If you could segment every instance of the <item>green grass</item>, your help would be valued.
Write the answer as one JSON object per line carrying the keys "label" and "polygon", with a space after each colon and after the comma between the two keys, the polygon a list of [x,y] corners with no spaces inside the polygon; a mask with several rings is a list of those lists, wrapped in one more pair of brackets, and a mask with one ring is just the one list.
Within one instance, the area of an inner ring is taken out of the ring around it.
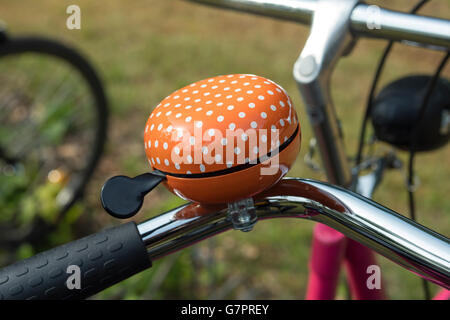
{"label": "green grass", "polygon": [[[292,66],[307,38],[308,28],[291,23],[199,6],[181,1],[153,0],[117,1],[97,1],[79,0],[71,2],[57,0],[25,1],[4,1],[0,2],[0,18],[6,21],[12,34],[43,34],[60,39],[78,47],[92,60],[104,79],[111,103],[112,115],[107,151],[101,162],[87,193],[85,204],[89,209],[82,218],[87,230],[96,229],[114,223],[99,206],[98,195],[102,184],[109,177],[116,174],[134,175],[148,170],[142,143],[144,125],[150,113],[160,100],[179,87],[209,76],[232,73],[252,73],[267,77],[282,85],[292,96],[302,125],[303,149],[289,175],[326,180],[324,176],[310,171],[303,162],[307,144],[312,135],[303,106],[291,74]],[[258,223],[251,233],[229,232],[183,252],[172,261],[168,258],[156,262],[153,268],[109,289],[96,298],[104,298],[243,298],[294,299],[303,298],[306,283],[308,258],[313,224],[309,222],[282,220]],[[346,135],[346,144],[349,154],[354,154],[365,101],[378,57],[384,46],[384,41],[361,40],[351,55],[341,60],[332,79],[332,92]],[[450,148],[446,148],[432,153],[418,156],[416,166],[422,184],[417,193],[419,222],[445,235],[450,235],[450,203],[448,195],[450,188]],[[411,73],[432,72],[441,54],[428,52],[422,49],[396,46],[386,68],[383,85],[397,77]],[[384,280],[390,297],[396,299],[422,299],[419,278],[385,259],[380,258]],[[407,213],[407,197],[404,185],[404,172],[391,172],[375,195],[377,201],[400,212]],[[159,186],[146,200],[143,211],[135,218],[139,221],[173,207],[183,202]],[[69,31],[65,27],[65,7],[73,3],[79,4],[82,12],[82,29]],[[423,12],[428,15],[448,17],[449,9],[445,2],[433,1]],[[399,9],[411,6],[409,1],[377,1],[382,5]],[[343,284],[338,289],[338,298],[346,298]],[[447,65],[444,74],[449,77],[450,69]]]}

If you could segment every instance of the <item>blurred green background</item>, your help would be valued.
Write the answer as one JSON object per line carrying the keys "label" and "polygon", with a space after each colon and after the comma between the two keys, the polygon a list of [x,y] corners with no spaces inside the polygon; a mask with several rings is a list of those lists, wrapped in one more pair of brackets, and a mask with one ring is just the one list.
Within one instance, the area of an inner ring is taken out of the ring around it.
{"label": "blurred green background", "polygon": [[[304,108],[292,76],[292,67],[309,34],[306,26],[207,7],[176,0],[93,1],[83,0],[0,0],[0,19],[6,22],[11,35],[38,34],[55,38],[79,48],[91,60],[102,76],[110,99],[112,114],[106,151],[88,188],[83,204],[84,214],[64,233],[55,235],[53,244],[67,242],[67,234],[75,238],[118,222],[109,217],[100,207],[99,190],[108,177],[119,174],[136,175],[148,170],[142,141],[144,125],[154,106],[171,92],[194,81],[219,74],[250,73],[267,77],[283,86],[291,94],[302,125],[303,147],[295,165],[288,175],[325,180],[324,176],[308,169],[303,160],[311,134]],[[305,221],[280,220],[258,223],[251,233],[229,232],[154,263],[154,267],[94,297],[100,299],[163,299],[167,298],[218,299],[298,299],[304,297],[313,224]],[[354,155],[366,98],[377,60],[386,42],[378,40],[360,40],[351,55],[340,61],[332,79],[332,92],[344,129],[348,153]],[[450,148],[446,148],[416,157],[416,168],[422,185],[416,192],[419,222],[445,235],[450,235]],[[415,73],[432,73],[442,54],[422,49],[396,45],[388,62],[382,80],[383,85],[403,75]],[[391,299],[422,299],[423,295],[419,278],[379,256],[384,285]],[[404,170],[389,173],[375,195],[375,200],[399,212],[408,212]],[[140,221],[184,203],[160,186],[148,196],[141,212],[134,220]],[[81,9],[81,30],[67,30],[66,25],[66,6],[77,3]],[[434,0],[422,10],[422,14],[450,18],[450,2]],[[407,11],[412,5],[411,1],[372,1],[382,6]],[[28,247],[19,252],[17,259],[33,254],[34,248]],[[346,299],[344,280],[338,287],[338,299]],[[450,77],[450,65],[443,71],[446,77]],[[407,154],[400,153],[403,160]]]}

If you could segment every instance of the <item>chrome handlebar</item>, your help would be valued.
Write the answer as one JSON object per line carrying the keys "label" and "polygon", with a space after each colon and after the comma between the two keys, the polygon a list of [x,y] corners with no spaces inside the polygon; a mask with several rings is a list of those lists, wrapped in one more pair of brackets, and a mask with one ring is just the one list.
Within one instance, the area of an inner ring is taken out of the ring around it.
{"label": "chrome handlebar", "polygon": [[[254,199],[256,214],[259,220],[278,218],[302,218],[322,223],[327,225],[368,247],[424,278],[450,290],[450,240],[443,236],[397,213],[355,193],[345,189],[321,182],[295,178],[285,178],[277,185]],[[147,247],[150,260],[155,260],[232,228],[226,205],[207,206],[191,203],[174,209],[139,224],[138,230],[144,243]]]}
{"label": "chrome handlebar", "polygon": [[[397,41],[408,41],[437,46],[450,50],[450,21],[448,20],[405,13],[386,9],[376,6],[363,3],[357,3],[354,8],[350,16],[350,29],[354,35],[359,36],[387,39]],[[270,17],[279,19],[288,20],[304,24],[311,24],[318,2],[317,0],[189,0],[189,1],[231,9]]]}

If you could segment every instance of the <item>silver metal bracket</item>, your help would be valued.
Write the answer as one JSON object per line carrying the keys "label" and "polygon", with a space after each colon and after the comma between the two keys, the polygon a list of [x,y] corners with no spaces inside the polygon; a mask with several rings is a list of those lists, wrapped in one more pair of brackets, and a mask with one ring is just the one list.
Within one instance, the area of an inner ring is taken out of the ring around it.
{"label": "silver metal bracket", "polygon": [[228,204],[228,217],[233,225],[233,229],[242,231],[247,232],[252,230],[257,221],[257,217],[253,200],[252,198],[248,198],[232,203]]}
{"label": "silver metal bracket", "polygon": [[311,138],[309,142],[309,147],[307,152],[304,157],[304,163],[312,170],[316,172],[321,172],[322,170],[321,166],[314,159],[315,153],[316,155],[317,143],[316,138]]}

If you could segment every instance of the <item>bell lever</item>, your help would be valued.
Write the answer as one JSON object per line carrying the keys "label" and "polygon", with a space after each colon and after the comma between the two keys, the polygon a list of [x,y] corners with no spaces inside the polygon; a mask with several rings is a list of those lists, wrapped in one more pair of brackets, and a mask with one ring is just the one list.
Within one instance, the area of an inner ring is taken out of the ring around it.
{"label": "bell lever", "polygon": [[101,200],[103,208],[111,215],[117,218],[124,219],[132,217],[139,211],[142,206],[144,197],[147,194],[162,181],[166,179],[165,175],[157,170],[137,176],[132,178],[121,175],[110,178],[104,185],[101,191]]}

